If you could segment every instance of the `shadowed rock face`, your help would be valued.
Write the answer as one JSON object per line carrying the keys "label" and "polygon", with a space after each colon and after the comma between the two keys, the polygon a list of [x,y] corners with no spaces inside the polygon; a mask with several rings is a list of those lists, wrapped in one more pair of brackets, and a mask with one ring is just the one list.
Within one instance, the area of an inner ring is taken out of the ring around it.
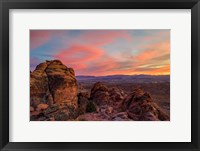
{"label": "shadowed rock face", "polygon": [[[57,60],[52,60],[54,61],[47,61],[42,63],[38,65],[34,71],[30,73],[30,105],[37,110],[37,106],[44,107],[44,104],[46,104],[50,107],[45,110],[50,110],[53,104],[59,104],[59,109],[61,110],[62,108],[62,115],[70,110],[76,110],[78,106],[77,101],[78,101],[77,96],[78,89],[77,82],[75,78],[75,74],[73,69],[71,68],[66,67],[61,61]],[[61,118],[57,116],[59,120]],[[43,104],[43,106],[41,105],[39,104]],[[32,108],[30,109],[33,110]]]}
{"label": "shadowed rock face", "polygon": [[41,103],[46,103],[50,105],[56,103],[66,102],[67,103],[71,105],[77,105],[77,96],[78,88],[77,83],[73,69],[69,68],[68,68],[59,61],[58,60],[55,60],[51,61],[47,61],[38,65],[35,70],[31,73],[30,82],[31,87],[30,85],[31,93],[30,95],[31,99],[31,105],[35,107],[36,106]]}
{"label": "shadowed rock face", "polygon": [[131,94],[126,97],[123,103],[124,111],[125,109],[128,114],[128,115],[132,120],[139,121],[152,121],[163,120],[161,121],[169,120],[169,116],[165,113],[162,110],[158,105],[154,102],[149,93],[147,93],[140,89],[135,89]]}
{"label": "shadowed rock face", "polygon": [[91,100],[97,104],[97,105],[101,105],[108,104],[109,100],[109,89],[106,87],[108,86],[106,86],[100,82],[97,82],[97,84],[96,82],[91,90],[90,99]]}
{"label": "shadowed rock face", "polygon": [[45,71],[47,75],[48,80],[49,90],[52,96],[54,103],[60,103],[65,102],[70,105],[74,105],[77,106],[77,96],[78,88],[77,83],[73,69],[69,68],[68,68],[59,61],[58,60],[54,60],[54,61],[47,62],[48,65]]}

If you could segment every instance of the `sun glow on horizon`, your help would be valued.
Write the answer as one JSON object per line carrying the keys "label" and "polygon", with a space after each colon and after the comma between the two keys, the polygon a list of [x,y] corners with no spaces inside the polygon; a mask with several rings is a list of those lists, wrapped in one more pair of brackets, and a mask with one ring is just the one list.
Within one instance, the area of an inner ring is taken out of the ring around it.
{"label": "sun glow on horizon", "polygon": [[142,74],[149,75],[170,75],[170,30],[153,30],[30,30],[30,64],[31,70],[34,70],[37,65],[42,62],[46,60],[52,60],[57,59],[59,60],[68,67],[72,67],[75,71],[76,75],[98,76],[115,75],[138,75]]}

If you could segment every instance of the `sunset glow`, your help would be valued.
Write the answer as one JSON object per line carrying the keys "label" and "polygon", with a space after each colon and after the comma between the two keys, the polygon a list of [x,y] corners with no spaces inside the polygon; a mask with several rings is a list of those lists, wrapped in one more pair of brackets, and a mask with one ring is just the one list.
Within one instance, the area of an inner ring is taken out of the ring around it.
{"label": "sunset glow", "polygon": [[47,60],[59,59],[68,67],[72,67],[75,71],[76,75],[90,75],[94,76],[117,75],[133,75],[138,74],[161,75],[170,75],[170,30],[165,30],[154,30],[30,30],[30,66],[31,70],[35,69],[36,65]]}

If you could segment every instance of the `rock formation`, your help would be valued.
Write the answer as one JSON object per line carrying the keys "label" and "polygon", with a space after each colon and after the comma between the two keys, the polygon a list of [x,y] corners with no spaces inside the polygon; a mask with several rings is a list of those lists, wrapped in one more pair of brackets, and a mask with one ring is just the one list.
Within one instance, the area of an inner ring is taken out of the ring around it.
{"label": "rock formation", "polygon": [[110,101],[109,101],[114,110],[115,111],[119,112],[123,110],[122,105],[124,98],[125,100],[126,95],[122,89],[116,87],[112,87],[114,88],[109,89],[109,93]]}
{"label": "rock formation", "polygon": [[127,95],[120,89],[115,87],[110,89],[102,83],[98,82],[99,83],[94,84],[93,89],[92,87],[90,101],[94,102],[95,105],[96,103],[98,109],[91,113],[87,113],[79,116],[76,120],[81,120],[88,121],[92,120],[95,121],[150,121],[164,121],[169,120],[169,116],[156,104],[150,95],[150,94],[138,88],[134,89],[132,93],[128,95]]}
{"label": "rock formation", "polygon": [[47,63],[42,63],[38,65],[34,71],[30,73],[30,104],[32,107],[36,107],[41,103],[51,104],[53,103],[53,99],[51,94],[50,94],[48,82],[48,78],[46,73],[45,70],[47,67]]}
{"label": "rock formation", "polygon": [[95,83],[92,87],[89,93],[90,87],[86,92],[83,86],[79,84],[80,85],[79,90],[80,92],[78,94],[78,86],[77,81],[75,77],[75,73],[73,69],[66,66],[59,60],[54,60],[52,61],[47,61],[39,64],[33,72],[30,72],[30,119],[40,121],[66,121],[70,120],[85,121],[164,121],[169,120],[169,116],[158,106],[149,93],[145,92],[141,88],[136,88],[132,91],[130,90],[127,94],[120,88],[116,86],[109,87],[104,84],[100,82]]}
{"label": "rock formation", "polygon": [[97,82],[97,84],[96,82],[91,90],[90,99],[91,100],[97,104],[97,105],[101,105],[108,104],[109,102],[109,91],[108,87],[101,83],[102,82]]}
{"label": "rock formation", "polygon": [[[96,121],[103,121],[118,120],[116,119],[123,120],[130,120],[127,113],[123,113],[117,114],[122,111],[122,104],[125,96],[126,96],[122,90],[118,88],[114,87],[109,89],[106,85],[100,82],[96,82],[98,83],[95,83],[91,90],[90,96],[87,106],[86,113],[82,115],[81,115],[75,120],[91,121],[89,120]],[[88,108],[89,112],[87,110]]]}
{"label": "rock formation", "polygon": [[[60,113],[60,115],[66,113],[71,111],[69,110],[76,110],[78,106],[77,102],[78,100],[77,95],[78,89],[77,82],[75,76],[74,70],[71,68],[66,67],[61,61],[57,60],[52,60],[54,61],[47,61],[42,63],[38,65],[34,71],[30,73],[30,102],[32,112],[34,107],[35,109],[33,110],[40,110],[37,108],[43,108],[43,110],[46,109],[43,113],[45,113],[45,117],[47,114],[49,109],[50,111],[53,105],[57,104],[60,112],[62,109],[62,113]],[[53,108],[52,110],[54,110],[54,106]],[[36,112],[34,115],[37,114]]]}
{"label": "rock formation", "polygon": [[162,110],[153,100],[149,93],[147,93],[140,89],[134,89],[133,92],[126,97],[123,103],[124,110],[128,113],[128,115],[132,120],[137,121],[150,121],[163,120],[161,121],[169,120],[169,116],[164,112]]}

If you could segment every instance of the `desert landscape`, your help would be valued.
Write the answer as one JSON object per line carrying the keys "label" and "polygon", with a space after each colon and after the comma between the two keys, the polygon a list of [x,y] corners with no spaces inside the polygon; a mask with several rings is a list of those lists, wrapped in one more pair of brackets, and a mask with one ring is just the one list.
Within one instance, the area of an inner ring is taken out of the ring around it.
{"label": "desert landscape", "polygon": [[170,29],[77,29],[63,30],[30,30],[30,121],[170,121]]}
{"label": "desert landscape", "polygon": [[58,60],[44,62],[38,65],[34,71],[30,73],[30,120],[33,121],[170,121],[170,101],[170,80],[169,76],[157,76],[143,75],[127,76],[123,75],[95,77],[93,76],[75,76],[75,73],[73,69],[66,66]]}

